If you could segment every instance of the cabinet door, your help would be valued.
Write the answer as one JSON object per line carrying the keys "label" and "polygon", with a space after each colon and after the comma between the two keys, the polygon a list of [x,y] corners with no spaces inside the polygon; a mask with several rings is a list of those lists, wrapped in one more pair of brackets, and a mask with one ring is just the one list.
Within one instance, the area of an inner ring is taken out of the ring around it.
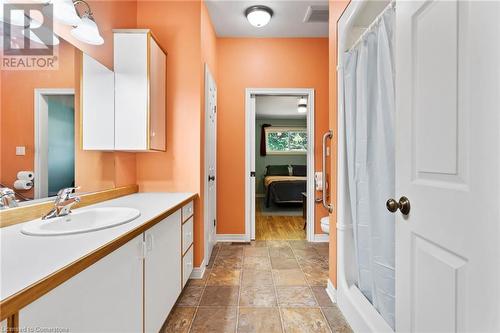
{"label": "cabinet door", "polygon": [[176,301],[181,291],[181,214],[179,210],[145,232],[145,238],[147,250],[145,262],[145,284],[144,288],[145,296],[145,328],[146,332],[158,332]]}
{"label": "cabinet door", "polygon": [[142,288],[143,282],[142,235],[137,237],[45,295],[21,310],[19,316],[19,326],[25,328],[49,327],[68,328],[72,333],[79,332],[142,332],[142,311],[143,297]]}
{"label": "cabinet door", "polygon": [[88,55],[83,54],[82,63],[82,77],[80,91],[81,96],[82,128],[82,134],[83,140],[82,145],[84,150],[114,150],[114,124],[115,120],[114,101],[114,73],[109,69]]}
{"label": "cabinet door", "polygon": [[152,37],[150,37],[150,50],[149,54],[150,58],[149,74],[150,80],[150,134],[150,149],[164,151],[166,150],[166,86],[167,56]]}
{"label": "cabinet door", "polygon": [[148,149],[148,101],[149,97],[148,84],[148,52],[147,45],[148,35],[145,33],[124,33],[114,33],[114,60],[115,82],[115,146],[116,150],[120,150],[139,151]]}

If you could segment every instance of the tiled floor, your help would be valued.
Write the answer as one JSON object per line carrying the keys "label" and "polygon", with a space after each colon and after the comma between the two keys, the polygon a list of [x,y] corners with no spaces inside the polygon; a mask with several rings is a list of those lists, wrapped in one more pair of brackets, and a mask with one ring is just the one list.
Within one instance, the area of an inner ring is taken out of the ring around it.
{"label": "tiled floor", "polygon": [[298,333],[315,332],[352,332],[339,310],[330,300],[325,291],[328,273],[328,245],[321,243],[310,243],[300,240],[294,241],[257,241],[250,244],[219,244],[215,248],[204,278],[199,280],[190,280],[166,322],[161,332],[173,332],[177,333],[190,332],[216,333],[233,332],[261,332],[265,333],[282,332]]}

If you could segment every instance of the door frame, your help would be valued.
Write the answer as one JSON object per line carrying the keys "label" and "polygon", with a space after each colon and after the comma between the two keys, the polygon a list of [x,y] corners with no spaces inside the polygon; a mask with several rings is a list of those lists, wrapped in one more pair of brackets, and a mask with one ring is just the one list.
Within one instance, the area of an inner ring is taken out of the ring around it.
{"label": "door frame", "polygon": [[[208,145],[208,123],[207,119],[209,100],[208,88],[207,83],[209,75],[213,80],[217,90],[217,85],[208,64],[204,64],[204,94],[205,96],[204,101],[205,105],[204,110],[204,156],[204,173],[203,171],[204,195],[203,202],[204,206],[203,210],[204,218],[204,261],[205,265],[208,265],[211,255],[208,250],[208,246],[210,225],[208,210],[209,201],[208,200],[208,161],[207,157]],[[217,112],[215,112],[215,141],[214,139],[215,147],[215,165],[217,164]],[[215,172],[216,175],[214,183],[215,193],[215,209],[217,209],[217,167],[215,166]],[[217,234],[216,229],[215,228],[214,238]],[[217,109],[217,97],[215,104]]]}
{"label": "door frame", "polygon": [[252,157],[255,153],[255,149],[251,150],[251,141],[255,142],[255,126],[256,118],[254,96],[259,95],[299,96],[297,95],[307,96],[308,100],[308,111],[306,115],[308,144],[307,151],[307,219],[306,238],[308,242],[313,242],[315,238],[315,194],[314,184],[315,160],[314,156],[315,148],[315,128],[314,124],[315,98],[315,91],[311,88],[247,88],[245,92],[245,241],[249,242],[255,238],[255,212],[252,212],[252,207],[255,208],[255,193],[252,189],[250,172],[255,170],[255,157],[252,164]]}
{"label": "door frame", "polygon": [[41,126],[46,118],[48,117],[48,105],[43,97],[48,96],[56,96],[67,95],[75,97],[75,90],[72,88],[35,88],[34,91],[34,165],[34,199],[38,199],[47,197],[42,192],[42,187],[48,187],[47,181],[43,181],[44,177],[41,177],[42,174],[48,174],[47,163],[47,156],[43,154],[41,149],[44,145],[44,141],[47,137],[46,128]]}

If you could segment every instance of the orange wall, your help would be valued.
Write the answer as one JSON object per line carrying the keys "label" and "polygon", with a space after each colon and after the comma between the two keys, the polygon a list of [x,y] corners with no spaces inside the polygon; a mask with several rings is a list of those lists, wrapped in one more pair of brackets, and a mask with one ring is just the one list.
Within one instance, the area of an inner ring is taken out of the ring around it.
{"label": "orange wall", "polygon": [[[141,191],[187,191],[202,193],[201,175],[203,132],[202,104],[203,78],[203,59],[213,63],[215,59],[212,34],[203,3],[199,1],[139,1],[137,7],[137,23],[139,28],[150,28],[168,53],[167,78],[167,152],[136,155],[137,181]],[[194,227],[195,239],[194,256],[195,266],[199,266],[203,259],[203,233],[202,202],[199,197],[195,202],[195,223]]]}
{"label": "orange wall", "polygon": [[332,141],[331,150],[332,153],[330,158],[331,172],[332,177],[330,194],[335,208],[330,217],[329,254],[329,278],[333,283],[337,287],[337,236],[335,226],[337,222],[337,142],[337,116],[338,112],[337,107],[338,103],[337,92],[337,39],[337,22],[350,1],[329,1],[329,10],[330,14],[329,19],[329,97],[329,116],[330,128],[334,130],[334,136]]}
{"label": "orange wall", "polygon": [[[328,128],[328,38],[219,38],[217,42],[218,72],[218,113],[217,174],[218,178],[217,189],[217,217],[218,225],[217,232],[221,234],[245,234],[245,88],[315,88],[315,147],[315,170],[321,170],[321,136]],[[321,233],[319,218],[328,214],[321,205],[316,205],[316,214],[315,233]]]}

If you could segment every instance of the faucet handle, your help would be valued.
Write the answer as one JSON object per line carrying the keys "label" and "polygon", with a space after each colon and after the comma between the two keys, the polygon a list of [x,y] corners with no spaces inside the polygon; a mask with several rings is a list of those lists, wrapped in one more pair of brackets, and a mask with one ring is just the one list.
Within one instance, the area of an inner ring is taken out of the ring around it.
{"label": "faucet handle", "polygon": [[71,198],[71,194],[73,194],[76,190],[80,189],[79,185],[78,187],[71,187],[60,189],[58,192],[56,200],[57,203],[62,202]]}

